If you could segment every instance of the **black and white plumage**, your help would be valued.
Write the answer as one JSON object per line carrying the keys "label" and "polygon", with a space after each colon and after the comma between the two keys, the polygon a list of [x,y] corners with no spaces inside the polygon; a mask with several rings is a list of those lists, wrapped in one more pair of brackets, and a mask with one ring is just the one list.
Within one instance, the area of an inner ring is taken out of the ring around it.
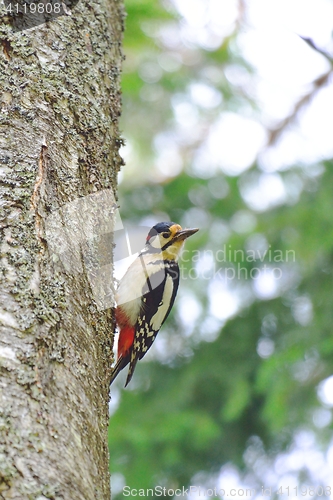
{"label": "black and white plumage", "polygon": [[118,359],[111,376],[111,383],[122,369],[129,364],[129,369],[125,388],[131,380],[137,361],[142,359],[153,343],[162,325],[168,316],[173,305],[177,293],[179,282],[179,269],[177,261],[186,238],[198,231],[198,229],[182,229],[180,225],[170,222],[163,222],[154,226],[148,234],[145,247],[129,268],[120,282],[117,292],[117,302],[116,319],[120,331],[118,343]]}

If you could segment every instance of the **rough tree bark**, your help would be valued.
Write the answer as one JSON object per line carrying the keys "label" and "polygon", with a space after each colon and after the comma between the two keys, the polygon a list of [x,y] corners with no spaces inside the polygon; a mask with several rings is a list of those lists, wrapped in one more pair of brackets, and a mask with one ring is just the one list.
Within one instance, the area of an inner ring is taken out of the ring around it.
{"label": "rough tree bark", "polygon": [[[91,281],[87,276],[82,249],[73,242],[82,260],[80,269],[74,270],[51,251],[46,231],[47,220],[53,213],[64,215],[61,209],[77,199],[90,200],[89,194],[116,191],[116,174],[120,167],[118,120],[120,109],[119,81],[123,24],[122,0],[85,1],[77,4],[71,15],[58,17],[55,21],[21,32],[14,32],[7,17],[0,19],[0,338],[0,499],[55,499],[78,500],[110,499],[107,438],[109,377],[112,358],[113,326],[112,309],[98,306]],[[107,249],[109,257],[108,263],[112,262],[112,244]]]}

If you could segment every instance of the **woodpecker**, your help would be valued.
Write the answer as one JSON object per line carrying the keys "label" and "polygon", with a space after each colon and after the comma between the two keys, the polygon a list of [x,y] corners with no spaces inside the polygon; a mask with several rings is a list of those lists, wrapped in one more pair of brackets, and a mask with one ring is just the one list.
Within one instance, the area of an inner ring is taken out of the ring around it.
{"label": "woodpecker", "polygon": [[186,239],[198,231],[198,229],[183,229],[180,225],[173,222],[160,222],[151,228],[147,236],[145,246],[138,256],[128,269],[119,284],[116,295],[117,308],[116,313],[116,321],[119,329],[118,352],[117,361],[112,371],[111,378],[111,384],[120,371],[129,364],[129,368],[125,388],[132,378],[137,361],[142,359],[153,343],[162,325],[170,313],[177,293],[179,282],[179,267],[177,261]]}

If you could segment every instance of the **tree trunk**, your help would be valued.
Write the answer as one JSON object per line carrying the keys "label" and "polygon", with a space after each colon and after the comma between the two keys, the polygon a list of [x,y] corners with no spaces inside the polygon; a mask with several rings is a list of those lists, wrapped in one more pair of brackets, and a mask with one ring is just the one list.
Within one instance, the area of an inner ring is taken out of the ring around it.
{"label": "tree trunk", "polygon": [[110,492],[107,440],[109,384],[113,337],[112,296],[112,216],[117,171],[120,167],[118,121],[120,110],[119,78],[121,61],[121,41],[123,26],[122,0],[98,0],[94,2],[79,2],[73,10],[51,22],[25,31],[15,31],[11,17],[2,17],[0,28],[0,282],[0,499],[77,500],[110,499]]}

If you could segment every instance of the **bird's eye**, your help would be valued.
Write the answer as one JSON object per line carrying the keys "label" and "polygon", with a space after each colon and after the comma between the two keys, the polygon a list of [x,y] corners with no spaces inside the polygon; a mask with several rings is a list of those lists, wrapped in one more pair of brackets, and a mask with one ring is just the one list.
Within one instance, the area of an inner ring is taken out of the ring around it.
{"label": "bird's eye", "polygon": [[162,236],[165,238],[169,238],[170,236],[170,232],[165,232],[161,234],[163,235]]}

